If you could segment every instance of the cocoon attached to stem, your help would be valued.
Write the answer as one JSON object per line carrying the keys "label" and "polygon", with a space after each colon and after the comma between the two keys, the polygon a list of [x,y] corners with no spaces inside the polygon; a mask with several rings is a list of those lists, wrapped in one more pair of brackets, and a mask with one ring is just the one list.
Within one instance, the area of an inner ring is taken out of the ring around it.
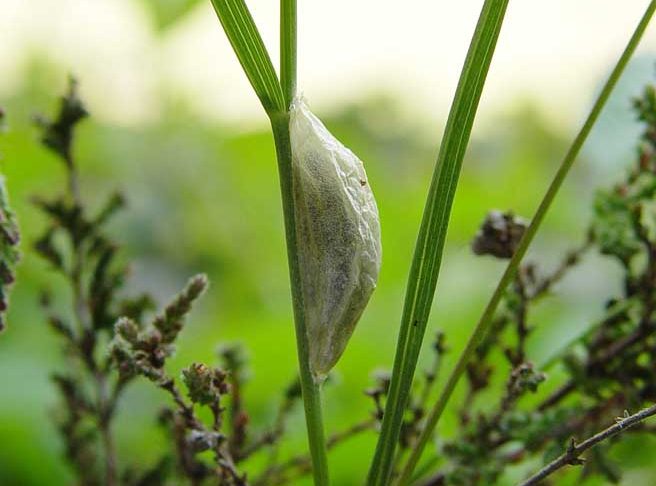
{"label": "cocoon attached to stem", "polygon": [[380,224],[377,207],[361,161],[335,138],[309,109],[302,98],[296,98],[290,108],[290,132],[297,245],[309,350],[310,369],[316,381],[321,381],[339,359],[376,285],[381,262]]}

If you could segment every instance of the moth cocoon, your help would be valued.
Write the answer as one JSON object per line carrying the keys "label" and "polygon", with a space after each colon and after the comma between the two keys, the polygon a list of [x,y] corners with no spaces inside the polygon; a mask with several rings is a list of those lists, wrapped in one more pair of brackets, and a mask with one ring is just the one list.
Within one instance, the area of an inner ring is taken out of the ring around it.
{"label": "moth cocoon", "polygon": [[322,380],[339,359],[376,285],[381,263],[380,223],[377,207],[362,162],[333,136],[316,116],[312,114],[302,98],[296,98],[290,109],[290,133],[297,242],[306,327],[308,336],[310,368],[316,380]]}

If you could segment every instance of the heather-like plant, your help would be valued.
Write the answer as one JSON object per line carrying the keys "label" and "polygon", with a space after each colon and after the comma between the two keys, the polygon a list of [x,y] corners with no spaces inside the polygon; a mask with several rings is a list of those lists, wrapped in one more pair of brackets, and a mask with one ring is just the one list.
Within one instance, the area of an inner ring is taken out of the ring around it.
{"label": "heather-like plant", "polygon": [[[5,327],[5,319],[4,315],[8,308],[9,290],[15,279],[15,269],[20,257],[18,247],[20,236],[14,213],[9,204],[9,198],[4,178],[0,176],[0,333]],[[0,108],[0,133],[4,129],[5,119],[4,109]]]}

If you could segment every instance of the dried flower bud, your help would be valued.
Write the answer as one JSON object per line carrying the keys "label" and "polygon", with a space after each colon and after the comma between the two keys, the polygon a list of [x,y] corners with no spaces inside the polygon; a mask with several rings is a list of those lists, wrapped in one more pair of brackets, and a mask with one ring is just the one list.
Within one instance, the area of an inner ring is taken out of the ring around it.
{"label": "dried flower bud", "polygon": [[182,371],[183,380],[188,390],[188,394],[192,402],[202,404],[218,403],[221,395],[227,393],[226,376],[224,372],[218,369],[209,367],[201,363],[194,363]]}
{"label": "dried flower bud", "polygon": [[296,99],[290,109],[290,133],[293,161],[293,175],[297,239],[306,324],[309,341],[310,368],[316,379],[321,381],[339,359],[376,285],[381,262],[380,224],[377,207],[361,161],[335,138],[309,109],[302,99]]}
{"label": "dried flower bud", "polygon": [[510,259],[513,255],[527,227],[527,222],[520,217],[516,216],[511,212],[503,212],[496,210],[488,212],[484,221],[476,235],[472,243],[472,250],[477,255],[491,255],[503,259]]}
{"label": "dried flower bud", "polygon": [[153,322],[154,327],[161,333],[163,343],[170,344],[174,342],[184,325],[185,320],[191,309],[192,305],[202,294],[208,286],[209,282],[207,276],[202,273],[191,278],[185,287],[166,308],[163,314],[157,316]]}
{"label": "dried flower bud", "polygon": [[139,327],[135,321],[125,317],[121,317],[115,325],[115,334],[119,336],[130,344],[134,344],[138,341]]}

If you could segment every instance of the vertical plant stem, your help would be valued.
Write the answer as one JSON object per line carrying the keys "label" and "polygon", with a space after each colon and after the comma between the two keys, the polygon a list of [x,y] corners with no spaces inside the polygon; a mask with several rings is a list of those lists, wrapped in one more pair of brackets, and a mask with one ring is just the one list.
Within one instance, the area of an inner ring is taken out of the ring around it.
{"label": "vertical plant stem", "polygon": [[286,113],[272,116],[271,120],[277,154],[286,236],[296,335],[301,384],[312,465],[315,486],[324,486],[329,484],[325,436],[323,426],[320,390],[320,383],[315,382],[309,367],[308,335],[307,335],[299,268],[294,210],[291,150],[289,132],[289,117]]}
{"label": "vertical plant stem", "polygon": [[296,0],[280,0],[281,81],[279,81],[261,37],[244,0],[211,0],[219,19],[250,82],[270,119],[275,142],[281,190],[297,344],[301,385],[315,485],[328,485],[327,457],[323,426],[319,383],[315,383],[309,367],[308,337],[306,327],[297,248],[292,173],[292,158],[289,129],[289,107],[295,93],[297,66],[297,39]]}
{"label": "vertical plant stem", "polygon": [[478,344],[488,331],[496,310],[504,294],[506,288],[513,279],[526,252],[561,186],[578,155],[581,148],[639,43],[656,9],[656,0],[652,0],[646,10],[626,47],[595,102],[587,118],[561,163],[517,249],[507,266],[498,284],[480,319],[460,356],[427,420],[426,425],[405,466],[399,481],[401,485],[409,479],[444,409]]}
{"label": "vertical plant stem", "polygon": [[484,4],[466,57],[447,122],[421,224],[409,277],[391,381],[383,418],[382,428],[367,480],[368,486],[383,486],[389,483],[396,449],[418,358],[433,300],[448,226],[448,222],[462,163],[470,136],[475,116],[507,6],[509,0],[486,0]]}
{"label": "vertical plant stem", "polygon": [[305,319],[297,246],[293,190],[292,157],[289,129],[289,106],[295,94],[297,67],[297,29],[296,0],[280,0],[281,85],[285,103],[285,113],[278,113],[270,115],[276,148],[284,216],[295,325],[301,385],[314,481],[315,486],[327,486],[329,482],[326,441],[324,432],[321,399],[321,384],[315,381],[309,366],[309,345]]}
{"label": "vertical plant stem", "polygon": [[[95,338],[93,338],[93,346],[88,350],[84,351],[83,361],[89,373],[93,378],[96,390],[96,417],[102,445],[104,452],[104,486],[115,486],[117,482],[117,469],[116,450],[111,425],[111,414],[109,407],[106,370],[99,369],[98,365],[94,356],[95,344]],[[77,325],[79,343],[83,343],[92,332],[92,324],[85,292],[82,272],[85,265],[85,257],[84,248],[78,241],[71,241],[73,256],[71,264],[70,279],[72,289],[74,314]],[[64,154],[67,168],[68,187],[68,195],[73,204],[78,208],[83,207],[80,189],[78,168],[73,157],[70,146]]]}
{"label": "vertical plant stem", "polygon": [[105,454],[104,463],[105,461],[105,486],[112,486],[116,485],[117,479],[117,469],[116,452],[113,435],[111,431],[111,427],[109,419],[101,417],[99,425]]}
{"label": "vertical plant stem", "polygon": [[281,0],[280,7],[280,40],[281,50],[280,54],[281,70],[281,85],[285,100],[285,106],[287,110],[296,93],[297,65],[297,4],[296,0]]}

